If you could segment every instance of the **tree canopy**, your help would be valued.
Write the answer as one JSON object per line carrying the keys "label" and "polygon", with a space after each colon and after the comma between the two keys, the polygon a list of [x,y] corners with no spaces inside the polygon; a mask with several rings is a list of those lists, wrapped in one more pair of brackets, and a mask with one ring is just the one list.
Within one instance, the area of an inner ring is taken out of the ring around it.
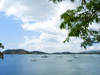
{"label": "tree canopy", "polygon": [[[91,46],[96,43],[99,43],[100,41],[100,31],[99,27],[98,30],[90,29],[89,26],[92,25],[94,24],[92,23],[100,23],[100,0],[80,0],[81,3],[82,4],[75,9],[73,10],[69,9],[65,11],[67,12],[64,12],[64,13],[60,15],[60,17],[62,21],[61,25],[60,23],[60,28],[63,29],[67,29],[69,31],[68,36],[68,38],[67,36],[64,42],[65,43],[66,41],[69,42],[71,36],[72,37],[79,37],[84,40],[83,41],[81,44],[81,47],[84,47],[86,49],[87,46]],[[48,1],[53,1],[55,3],[60,2],[65,0],[50,0]],[[70,0],[70,1],[74,2],[76,0]]]}

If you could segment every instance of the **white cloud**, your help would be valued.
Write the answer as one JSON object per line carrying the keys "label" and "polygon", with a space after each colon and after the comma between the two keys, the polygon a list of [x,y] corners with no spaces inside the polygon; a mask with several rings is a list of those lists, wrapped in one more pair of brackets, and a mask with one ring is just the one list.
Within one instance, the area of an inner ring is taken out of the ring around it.
{"label": "white cloud", "polygon": [[93,25],[89,25],[89,29],[99,30],[100,28],[100,22],[99,24],[95,23],[91,24]]}
{"label": "white cloud", "polygon": [[47,42],[50,42],[59,43],[63,41],[65,39],[62,39],[62,37],[58,35],[45,34],[43,33],[42,35],[41,33],[40,40]]}
{"label": "white cloud", "polygon": [[51,2],[49,2],[46,0],[40,1],[42,0],[29,0],[31,1],[27,0],[22,1],[24,0],[1,0],[0,3],[1,5],[0,10],[5,12],[7,16],[13,15],[22,20],[23,21],[34,21],[38,20],[39,22],[40,20],[43,21],[49,19],[54,15],[56,14],[55,11],[56,11],[54,7],[58,7],[56,6],[58,5]]}
{"label": "white cloud", "polygon": [[29,40],[29,37],[28,36],[24,36],[25,40]]}
{"label": "white cloud", "polygon": [[[60,27],[60,24],[59,19],[57,20],[51,20],[53,21],[50,20],[43,22],[31,23],[31,24],[27,22],[27,23],[21,25],[24,30],[33,31],[35,31],[48,34],[57,35],[64,35],[68,32],[65,30],[60,30],[59,25]],[[56,23],[55,24],[55,22],[56,22]],[[57,27],[57,25],[58,25],[58,26]]]}
{"label": "white cloud", "polygon": [[[47,34],[41,34],[39,38],[40,39],[33,38],[35,39],[31,39],[22,43],[19,44],[19,48],[25,48],[27,50],[33,51],[34,50],[48,52],[59,52],[66,51],[77,52],[85,50],[81,48],[80,49],[80,44],[82,40],[81,39],[71,38],[73,39],[69,42],[71,43],[66,43],[68,42],[64,43],[62,42],[63,40],[62,41],[63,38],[62,37],[58,35],[58,36]],[[77,40],[79,41],[74,41]]]}
{"label": "white cloud", "polygon": [[63,11],[67,11],[65,9],[75,8],[75,4],[74,4],[69,1],[65,2],[61,2],[60,4],[56,4],[52,2],[48,2],[48,0],[42,0],[44,1],[40,0],[29,0],[31,1],[27,0],[1,0],[0,3],[0,11],[4,11],[5,12],[7,16],[13,15],[22,20],[23,21],[44,21],[49,19],[53,17],[54,15],[63,13]]}

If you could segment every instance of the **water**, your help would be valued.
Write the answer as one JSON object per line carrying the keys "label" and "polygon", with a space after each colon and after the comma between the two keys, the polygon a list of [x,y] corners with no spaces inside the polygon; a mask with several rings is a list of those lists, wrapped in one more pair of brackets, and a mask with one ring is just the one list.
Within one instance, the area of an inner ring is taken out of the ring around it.
{"label": "water", "polygon": [[[63,58],[59,58],[56,56],[60,56],[58,55],[48,55],[48,58],[41,58],[42,55],[36,55],[32,57],[32,55],[13,55],[13,57],[10,55],[5,55],[3,60],[0,59],[0,75],[100,75],[100,55],[79,55],[79,57],[78,58],[74,58],[75,55],[62,55]],[[67,61],[68,57],[69,58],[73,60],[70,62]],[[31,61],[32,58],[33,60],[33,58],[37,60],[38,61]]]}

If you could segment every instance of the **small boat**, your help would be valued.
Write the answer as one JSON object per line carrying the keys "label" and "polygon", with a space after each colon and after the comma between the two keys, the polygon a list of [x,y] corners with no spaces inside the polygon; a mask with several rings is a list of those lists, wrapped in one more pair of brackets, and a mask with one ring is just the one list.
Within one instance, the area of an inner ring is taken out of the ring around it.
{"label": "small boat", "polygon": [[47,58],[49,56],[42,56],[42,58]]}
{"label": "small boat", "polygon": [[13,57],[13,53],[11,56]]}
{"label": "small boat", "polygon": [[[31,61],[38,61],[35,59],[31,59]],[[36,56],[36,52],[35,50],[35,54]],[[32,56],[33,58],[33,55]]]}
{"label": "small boat", "polygon": [[69,58],[68,57],[67,62],[72,62],[72,60],[73,59]]}
{"label": "small boat", "polygon": [[77,55],[75,55],[74,58],[79,58],[79,56]]}
{"label": "small boat", "polygon": [[57,56],[57,58],[64,58],[61,56]]}
{"label": "small boat", "polygon": [[31,59],[31,61],[38,61],[35,59]]}

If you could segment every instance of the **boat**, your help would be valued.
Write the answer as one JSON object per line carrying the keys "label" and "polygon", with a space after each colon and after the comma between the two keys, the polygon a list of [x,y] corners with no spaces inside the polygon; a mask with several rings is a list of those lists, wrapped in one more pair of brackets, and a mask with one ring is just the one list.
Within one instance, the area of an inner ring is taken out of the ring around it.
{"label": "boat", "polygon": [[57,58],[64,58],[61,56],[57,56]]}
{"label": "boat", "polygon": [[75,55],[74,58],[79,58],[79,56],[77,55]]}
{"label": "boat", "polygon": [[12,52],[11,56],[13,57],[13,49]]}
{"label": "boat", "polygon": [[45,58],[49,57],[45,55],[43,56],[41,57],[43,58]]}
{"label": "boat", "polygon": [[31,61],[38,61],[35,59],[31,59]]}
{"label": "boat", "polygon": [[[38,61],[35,59],[31,59],[31,61]],[[35,54],[36,56],[36,52],[35,50]],[[33,58],[33,55],[32,56]]]}
{"label": "boat", "polygon": [[67,62],[72,62],[72,60],[73,59],[69,58],[68,57]]}

